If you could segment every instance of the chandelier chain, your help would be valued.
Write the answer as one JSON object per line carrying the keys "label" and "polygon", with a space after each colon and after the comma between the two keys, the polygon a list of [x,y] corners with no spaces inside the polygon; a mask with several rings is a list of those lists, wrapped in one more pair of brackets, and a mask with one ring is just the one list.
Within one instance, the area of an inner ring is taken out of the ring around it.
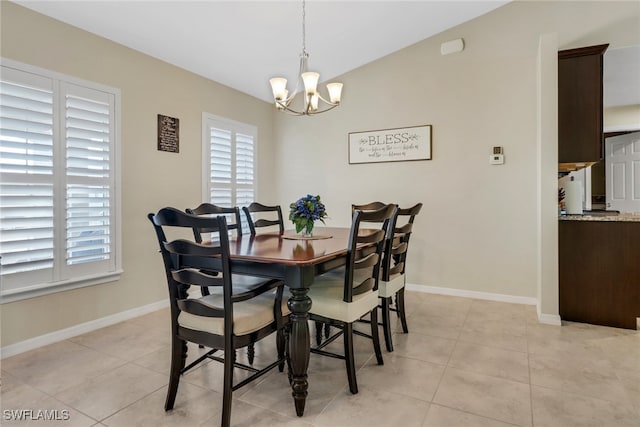
{"label": "chandelier chain", "polygon": [[305,0],[303,0],[302,3],[302,49],[303,55],[307,55],[306,46],[306,5]]}

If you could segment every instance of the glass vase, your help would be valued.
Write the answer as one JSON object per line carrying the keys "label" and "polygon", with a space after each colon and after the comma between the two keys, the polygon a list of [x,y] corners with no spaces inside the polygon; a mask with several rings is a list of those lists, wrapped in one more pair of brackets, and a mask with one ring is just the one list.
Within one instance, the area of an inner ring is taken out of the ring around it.
{"label": "glass vase", "polygon": [[313,229],[313,222],[308,221],[307,225],[302,229],[301,234],[303,238],[311,238],[313,235],[312,231]]}

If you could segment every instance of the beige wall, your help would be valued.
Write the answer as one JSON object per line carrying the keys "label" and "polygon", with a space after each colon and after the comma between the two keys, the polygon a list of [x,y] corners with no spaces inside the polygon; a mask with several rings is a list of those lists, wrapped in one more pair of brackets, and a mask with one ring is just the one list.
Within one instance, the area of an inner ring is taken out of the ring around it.
{"label": "beige wall", "polygon": [[619,129],[640,129],[640,105],[631,105],[627,106],[610,107],[605,109],[603,115],[604,126],[605,132],[608,128]]}
{"label": "beige wall", "polygon": [[[125,272],[119,282],[2,305],[2,342],[3,346],[166,298],[161,265],[145,214],[167,204],[187,208],[200,200],[200,123],[202,111],[259,125],[260,199],[286,205],[306,193],[321,194],[327,205],[331,225],[347,225],[351,203],[381,200],[408,205],[420,201],[426,205],[417,221],[410,257],[408,282],[414,284],[545,299],[545,313],[557,314],[557,297],[553,261],[541,254],[558,233],[549,222],[549,201],[555,197],[553,154],[555,130],[549,102],[556,90],[549,72],[550,39],[561,49],[604,43],[617,47],[639,44],[640,3],[636,2],[515,2],[340,77],[345,84],[343,106],[329,114],[308,118],[273,115],[270,105],[82,31],[41,16],[8,2],[2,2],[2,56],[121,88],[122,94],[123,247]],[[433,157],[432,161],[347,165],[347,132],[420,125],[433,124]],[[155,116],[160,113],[181,119],[181,154],[168,154],[155,151]],[[441,42],[463,37],[467,48],[461,53],[442,57],[439,52]],[[506,162],[503,166],[490,166],[487,160],[493,146],[504,146]],[[172,181],[169,171],[180,171],[179,183]],[[541,35],[551,35],[541,50]],[[546,71],[540,76],[540,51]]]}
{"label": "beige wall", "polygon": [[[120,281],[2,305],[2,346],[166,299],[166,283],[153,231],[145,215],[166,205],[182,208],[198,205],[201,200],[201,117],[203,111],[258,126],[259,152],[259,181],[266,184],[273,181],[273,146],[272,133],[273,111],[269,104],[99,37],[35,13],[9,2],[2,1],[1,52],[3,57],[115,87],[121,90],[122,109],[121,120],[122,222],[123,274]],[[156,151],[156,119],[158,113],[180,118],[180,154]],[[259,188],[260,198],[272,200],[271,185],[265,185]]]}
{"label": "beige wall", "polygon": [[[515,2],[346,74],[339,79],[344,83],[343,104],[339,111],[305,120],[280,115],[275,127],[278,152],[276,174],[280,202],[285,204],[308,192],[322,194],[333,224],[347,224],[350,212],[350,203],[379,200],[407,205],[423,201],[425,207],[417,220],[408,266],[408,282],[413,284],[537,298],[541,273],[555,284],[556,297],[546,304],[548,314],[557,314],[557,275],[553,275],[553,265],[539,265],[544,247],[558,234],[548,222],[549,206],[554,207],[557,196],[556,165],[537,167],[539,155],[549,161],[548,146],[543,154],[537,151],[538,123],[537,97],[539,89],[545,100],[556,87],[537,87],[539,41],[542,34],[554,34],[559,49],[606,43],[619,47],[639,43],[640,4],[636,2]],[[347,153],[348,132],[409,126],[433,124],[433,161],[349,165]],[[440,43],[464,37],[466,47],[462,53],[440,56]],[[506,162],[501,166],[490,165],[487,160],[493,146],[503,146]],[[537,196],[540,179],[538,171],[546,171],[544,194],[545,205],[544,222],[538,216],[543,202]],[[547,243],[543,246],[537,241],[543,232]]]}

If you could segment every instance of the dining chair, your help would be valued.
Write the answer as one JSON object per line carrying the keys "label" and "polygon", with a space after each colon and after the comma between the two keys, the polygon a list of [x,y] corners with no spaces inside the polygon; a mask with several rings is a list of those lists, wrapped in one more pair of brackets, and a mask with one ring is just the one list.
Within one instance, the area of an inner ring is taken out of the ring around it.
{"label": "dining chair", "polygon": [[[204,202],[194,209],[188,208],[184,211],[190,214],[209,217],[223,215],[227,218],[227,228],[232,236],[234,231],[236,237],[242,236],[242,227],[239,207],[224,207]],[[255,277],[245,276],[237,276],[234,281],[234,290],[242,289],[245,291],[255,288],[263,284],[263,280]],[[214,230],[207,228],[194,228],[193,233],[196,242],[201,243],[203,240],[203,234],[209,233]],[[247,357],[250,364],[253,364],[255,356],[255,347],[252,342],[247,348]],[[210,294],[210,289],[207,287],[201,287],[201,295],[205,296]],[[210,274],[216,275],[220,272],[209,271]]]}
{"label": "dining chair", "polygon": [[[284,233],[284,225],[281,207],[279,205],[271,206],[264,205],[256,202],[254,202],[247,206],[242,208],[245,214],[249,227],[251,235],[256,235],[256,228],[271,227],[278,226],[280,235]],[[258,216],[262,216],[254,220],[254,216]]]}
{"label": "dining chair", "polygon": [[[380,292],[383,329],[387,351],[392,352],[393,348],[390,317],[390,312],[396,312],[401,322],[403,332],[408,333],[405,303],[406,267],[407,252],[415,218],[422,208],[422,202],[411,207],[398,209],[393,239],[389,240],[386,252],[388,255],[383,263],[382,276],[380,283]],[[392,300],[395,296],[395,306]]]}
{"label": "dining chair", "polygon": [[[379,339],[377,314],[378,302],[378,285],[382,256],[388,231],[392,228],[390,224],[397,208],[395,205],[386,205],[380,209],[372,211],[356,210],[353,216],[347,250],[347,260],[345,268],[323,274],[316,278],[308,293],[312,303],[309,312],[311,320],[324,322],[338,328],[337,332],[319,345],[310,350],[314,353],[345,360],[350,392],[354,394],[358,393],[353,344],[354,333],[362,334],[354,330],[353,323],[366,316],[370,315],[371,335],[365,335],[372,339],[377,362],[381,366],[383,362]],[[339,337],[343,336],[344,353],[338,354],[324,350],[325,347]],[[360,225],[364,222],[378,223],[378,227],[361,231]]]}
{"label": "dining chair", "polygon": [[[185,209],[185,212],[193,215],[212,216],[224,215],[228,218],[232,218],[234,222],[231,223],[227,222],[227,230],[235,230],[237,236],[242,236],[242,228],[240,218],[240,212],[238,207],[234,207],[228,208],[208,203],[201,203],[198,207],[191,209],[189,208]],[[203,234],[211,232],[212,230],[205,228],[194,228],[193,231],[194,237],[196,242],[201,243]],[[204,286],[201,290],[203,296],[208,295],[210,289]],[[239,285],[238,281],[236,281],[235,286]]]}
{"label": "dining chair", "polygon": [[[240,210],[238,207],[224,207],[204,202],[197,207],[192,209],[187,208],[185,212],[196,215],[202,215],[215,216],[224,215],[227,220],[227,230],[234,230],[236,236],[242,236],[242,228]],[[195,240],[199,243],[202,242],[202,234],[210,232],[208,229],[199,229],[197,228],[193,230]],[[233,222],[229,222],[232,218]]]}
{"label": "dining chair", "polygon": [[[162,256],[168,285],[171,319],[172,342],[170,375],[165,405],[165,411],[173,409],[181,376],[206,359],[215,360],[224,364],[223,385],[223,404],[221,426],[229,426],[231,413],[232,393],[241,387],[262,376],[278,365],[281,372],[286,362],[286,330],[289,312],[283,300],[283,282],[279,280],[266,280],[259,288],[234,294],[234,282],[236,275],[232,274],[230,258],[228,231],[225,217],[221,216],[210,218],[189,214],[174,208],[169,207],[147,215],[154,228]],[[235,351],[266,337],[276,332],[277,359],[262,369],[236,362]],[[204,244],[185,239],[167,240],[167,228],[208,229],[212,234],[211,242]],[[186,367],[187,342],[200,344],[211,349]],[[210,295],[194,297],[188,293],[189,286],[210,287],[221,290]],[[250,376],[234,384],[234,367],[250,371]],[[223,273],[215,276],[208,273],[208,264],[215,264],[210,270]],[[222,350],[223,356],[215,355]]]}
{"label": "dining chair", "polygon": [[[405,286],[406,280],[405,275],[407,251],[415,217],[420,211],[422,207],[422,202],[408,208],[398,208],[394,222],[394,229],[389,233],[381,266],[381,275],[379,283],[379,293],[383,332],[387,351],[392,352],[393,348],[390,312],[396,312],[401,322],[403,332],[408,334],[405,303]],[[374,202],[364,205],[352,205],[352,212],[357,209],[366,210],[377,209],[385,204],[379,202]],[[393,300],[395,297],[395,305]]]}

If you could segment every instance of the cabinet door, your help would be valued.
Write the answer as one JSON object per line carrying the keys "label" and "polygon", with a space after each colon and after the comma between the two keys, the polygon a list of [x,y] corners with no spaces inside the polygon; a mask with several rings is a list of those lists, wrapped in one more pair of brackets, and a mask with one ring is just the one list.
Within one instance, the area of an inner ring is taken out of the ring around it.
{"label": "cabinet door", "polygon": [[600,45],[591,47],[567,50],[558,52],[558,131],[559,163],[594,162],[601,160],[602,156],[603,100],[603,55],[608,45]]}

